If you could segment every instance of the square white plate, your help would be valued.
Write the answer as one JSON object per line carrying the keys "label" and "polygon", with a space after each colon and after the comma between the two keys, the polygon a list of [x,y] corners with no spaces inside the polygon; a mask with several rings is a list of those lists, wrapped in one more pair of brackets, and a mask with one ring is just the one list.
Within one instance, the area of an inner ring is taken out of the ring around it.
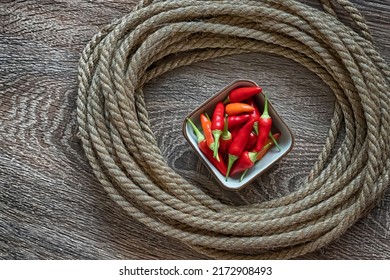
{"label": "square white plate", "polygon": [[[184,136],[202,161],[221,186],[230,190],[238,190],[246,186],[255,179],[255,178],[263,173],[280,159],[289,153],[293,146],[294,138],[289,128],[277,113],[273,107],[269,99],[268,102],[268,111],[273,121],[272,128],[272,133],[280,132],[281,134],[278,143],[281,149],[280,151],[275,147],[271,148],[262,159],[255,163],[253,167],[249,169],[244,179],[240,182],[240,176],[229,177],[227,182],[225,178],[212,164],[203,154],[198,147],[197,138],[191,126],[187,123],[187,118],[190,118],[197,127],[201,130],[200,118],[200,114],[205,112],[211,117],[217,103],[224,100],[233,89],[240,87],[259,86],[251,80],[237,80],[222,89],[206,101],[187,116],[184,120],[182,130]],[[264,94],[257,94],[255,97],[255,101],[259,107],[258,108],[262,109],[264,104]]]}

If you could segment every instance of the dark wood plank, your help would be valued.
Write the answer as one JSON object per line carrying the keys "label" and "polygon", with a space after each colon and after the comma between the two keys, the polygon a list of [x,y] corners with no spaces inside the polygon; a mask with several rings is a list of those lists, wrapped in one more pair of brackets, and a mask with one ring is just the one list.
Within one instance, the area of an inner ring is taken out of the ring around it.
{"label": "dark wood plank", "polygon": [[[155,232],[127,216],[121,208],[111,201],[91,172],[77,135],[76,115],[77,67],[80,52],[91,37],[102,27],[113,19],[124,15],[138,1],[76,1],[28,0],[24,1],[0,1],[0,233],[0,259],[190,259],[204,257],[179,242]],[[308,173],[322,148],[331,118],[334,98],[329,88],[315,75],[296,63],[277,56],[262,54],[247,54],[216,59],[172,71],[150,82],[145,89],[150,118],[160,148],[171,168],[213,196],[232,203],[249,203],[285,195],[296,189],[296,183]],[[181,123],[185,115],[219,89],[238,77],[255,80],[271,92],[274,105],[291,127],[296,137],[296,144],[290,155],[257,180],[254,186],[235,193],[222,190],[213,181],[181,135]],[[308,259],[388,259],[390,255],[390,191],[375,208],[338,240],[321,250],[302,257]],[[390,1],[355,1],[366,18],[373,34],[376,47],[386,60],[390,63]],[[319,4],[306,0],[311,6]]]}

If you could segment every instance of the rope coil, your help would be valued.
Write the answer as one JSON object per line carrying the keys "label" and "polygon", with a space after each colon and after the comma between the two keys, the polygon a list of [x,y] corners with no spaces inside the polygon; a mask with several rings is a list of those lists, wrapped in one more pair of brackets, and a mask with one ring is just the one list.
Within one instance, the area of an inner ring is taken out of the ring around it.
{"label": "rope coil", "polygon": [[[339,237],[380,199],[389,184],[390,156],[389,122],[390,102],[390,69],[373,47],[370,32],[360,13],[349,1],[336,0],[348,13],[361,31],[360,35],[337,20],[330,0],[321,0],[326,13],[295,1],[272,0],[260,1],[217,1],[175,0],[157,1],[140,1],[131,13],[112,23],[95,35],[85,48],[80,59],[77,109],[79,132],[86,155],[95,175],[113,200],[134,218],[157,231],[180,240],[200,252],[214,258],[239,259],[273,259],[297,257],[320,248]],[[315,73],[333,90],[336,98],[335,110],[325,145],[310,173],[296,191],[284,197],[251,205],[231,206],[214,199],[186,181],[169,167],[162,156],[150,126],[142,89],[148,81],[175,68],[211,58],[249,52],[263,52],[274,53],[296,61]],[[334,156],[329,157],[344,119],[346,136]]]}

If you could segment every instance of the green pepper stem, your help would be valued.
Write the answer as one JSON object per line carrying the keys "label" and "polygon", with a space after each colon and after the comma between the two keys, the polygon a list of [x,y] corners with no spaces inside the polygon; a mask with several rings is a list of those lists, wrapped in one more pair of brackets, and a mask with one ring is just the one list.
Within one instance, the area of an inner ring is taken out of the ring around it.
{"label": "green pepper stem", "polygon": [[228,154],[228,167],[226,175],[226,180],[227,182],[230,172],[231,168],[233,164],[238,158],[238,157],[234,155]]}
{"label": "green pepper stem", "polygon": [[243,173],[240,178],[240,183],[244,178],[249,169],[246,169]]}
{"label": "green pepper stem", "polygon": [[222,132],[221,138],[224,140],[230,140],[231,138],[231,134],[228,130],[228,122],[227,115],[225,115],[224,128]]}
{"label": "green pepper stem", "polygon": [[254,130],[256,135],[260,134],[259,133],[258,126],[258,122],[257,120],[254,124],[253,129]]}
{"label": "green pepper stem", "polygon": [[207,113],[205,111],[204,115],[205,114],[206,117],[210,122],[211,120]]}
{"label": "green pepper stem", "polygon": [[260,152],[249,152],[248,155],[249,159],[254,163],[256,162],[256,159],[259,153]]}
{"label": "green pepper stem", "polygon": [[215,159],[216,157],[219,162],[218,157],[219,140],[220,136],[221,138],[222,131],[220,130],[213,130],[212,133],[214,137],[214,145],[213,149],[214,153],[214,157]]}
{"label": "green pepper stem", "polygon": [[197,142],[199,143],[206,139],[205,138],[204,136],[195,125],[191,120],[192,119],[187,118],[187,122],[191,125],[193,130],[197,137]]}
{"label": "green pepper stem", "polygon": [[[214,141],[213,144],[212,142],[209,148],[213,151],[214,151],[214,146],[215,148],[216,144]],[[219,155],[217,152],[217,156],[215,157],[219,163],[220,161]]]}
{"label": "green pepper stem", "polygon": [[264,94],[265,99],[264,100],[264,108],[263,112],[261,116],[261,118],[270,118],[270,116],[268,112],[268,98],[266,94]]}
{"label": "green pepper stem", "polygon": [[274,144],[277,148],[280,153],[281,150],[280,146],[277,141],[274,137],[272,133],[270,131],[269,136],[271,140],[272,140]]}

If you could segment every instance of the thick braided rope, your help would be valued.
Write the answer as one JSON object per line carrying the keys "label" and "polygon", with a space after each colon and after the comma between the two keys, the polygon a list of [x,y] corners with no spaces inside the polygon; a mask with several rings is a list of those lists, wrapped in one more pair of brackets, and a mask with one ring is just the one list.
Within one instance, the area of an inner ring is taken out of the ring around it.
{"label": "thick braided rope", "polygon": [[[178,239],[200,252],[215,258],[254,259],[292,258],[316,250],[337,238],[362,216],[373,207],[389,185],[390,155],[389,130],[390,93],[389,88],[390,72],[387,65],[373,47],[370,33],[359,11],[348,1],[338,0],[339,4],[349,13],[362,35],[357,33],[337,20],[330,0],[322,0],[326,13],[294,1],[277,0],[261,1],[149,1],[140,2],[131,13],[111,24],[95,35],[83,51],[79,67],[79,88],[77,104],[79,132],[86,155],[95,174],[112,199],[133,217],[156,231]],[[164,160],[150,127],[142,89],[149,80],[178,67],[217,57],[249,52],[268,52],[292,59],[317,74],[333,91],[336,97],[335,110],[325,145],[307,178],[297,186],[297,191],[283,197],[252,205],[234,206],[227,205],[207,195],[174,172]],[[330,156],[343,120],[345,125],[346,136],[334,156]]]}

